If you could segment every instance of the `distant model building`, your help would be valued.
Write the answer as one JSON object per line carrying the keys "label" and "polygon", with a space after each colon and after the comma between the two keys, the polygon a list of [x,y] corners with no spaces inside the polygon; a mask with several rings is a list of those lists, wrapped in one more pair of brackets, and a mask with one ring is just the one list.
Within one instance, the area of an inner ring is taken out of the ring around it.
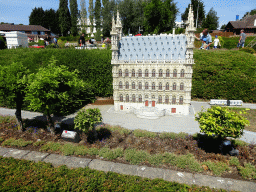
{"label": "distant model building", "polygon": [[113,89],[114,107],[115,111],[122,111],[135,113],[139,117],[157,118],[164,115],[181,114],[188,115],[191,98],[192,76],[193,71],[192,66],[194,63],[193,55],[194,41],[194,33],[195,29],[194,24],[192,7],[190,5],[186,30],[185,35],[165,34],[149,36],[142,36],[122,37],[122,26],[118,11],[116,22],[113,17],[111,34],[112,52],[112,59]]}

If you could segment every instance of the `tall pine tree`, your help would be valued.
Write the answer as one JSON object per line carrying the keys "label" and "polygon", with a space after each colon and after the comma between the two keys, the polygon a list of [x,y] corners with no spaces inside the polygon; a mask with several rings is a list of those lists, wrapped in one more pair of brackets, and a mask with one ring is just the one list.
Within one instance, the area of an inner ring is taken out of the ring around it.
{"label": "tall pine tree", "polygon": [[208,28],[210,30],[215,30],[217,29],[219,25],[219,20],[218,22],[219,17],[217,17],[217,12],[213,10],[215,9],[211,8],[206,17],[206,18],[203,23],[203,28]]}
{"label": "tall pine tree", "polygon": [[93,0],[89,0],[89,9],[88,7],[89,14],[90,28],[90,33],[92,34],[93,33],[94,23],[94,16],[93,12],[94,12],[93,4]]}
{"label": "tall pine tree", "polygon": [[95,4],[94,13],[96,28],[96,30],[99,30],[101,27],[101,0],[96,0]]}
{"label": "tall pine tree", "polygon": [[70,13],[68,7],[68,0],[60,0],[59,5],[59,21],[61,32],[63,36],[67,36],[68,32],[69,30],[70,32],[71,24],[71,18]]}
{"label": "tall pine tree", "polygon": [[80,17],[81,25],[82,33],[86,33],[87,25],[87,13],[85,0],[81,0],[80,3],[81,8],[80,13]]}
{"label": "tall pine tree", "polygon": [[46,27],[45,24],[44,18],[45,14],[45,12],[42,7],[38,8],[34,7],[36,8],[32,9],[32,11],[29,17],[29,25],[40,25],[44,27]]}
{"label": "tall pine tree", "polygon": [[108,37],[110,36],[110,32],[112,27],[112,17],[114,14],[115,5],[115,1],[113,0],[102,0],[103,7],[102,10],[102,20],[103,18],[102,26],[103,32],[102,32],[104,37]]}
{"label": "tall pine tree", "polygon": [[78,24],[78,9],[77,0],[70,0],[70,4],[71,20],[71,33],[74,37],[75,36],[78,34],[77,22]]}

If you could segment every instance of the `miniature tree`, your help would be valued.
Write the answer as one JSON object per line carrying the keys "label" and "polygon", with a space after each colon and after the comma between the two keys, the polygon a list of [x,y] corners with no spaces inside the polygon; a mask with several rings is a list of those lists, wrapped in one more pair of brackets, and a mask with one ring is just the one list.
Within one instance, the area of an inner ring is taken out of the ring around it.
{"label": "miniature tree", "polygon": [[230,137],[237,138],[243,135],[243,131],[245,126],[249,125],[249,121],[244,117],[241,114],[246,112],[244,112],[240,111],[240,115],[239,113],[232,111],[226,107],[215,106],[211,108],[210,108],[205,112],[202,111],[198,113],[198,117],[197,114],[195,119],[199,122],[201,131],[209,136],[213,135],[213,134],[218,136],[218,138],[223,139],[227,137]]}
{"label": "miniature tree", "polygon": [[12,64],[5,66],[0,66],[0,102],[4,103],[5,102],[16,107],[16,111],[15,114],[17,123],[19,130],[24,131],[23,125],[22,122],[21,111],[24,100],[25,94],[25,89],[27,85],[27,75],[29,74],[29,70],[26,68],[20,63],[12,63]]}
{"label": "miniature tree", "polygon": [[94,134],[95,139],[97,139],[97,133],[95,129],[95,124],[100,123],[102,120],[102,116],[100,111],[97,107],[96,109],[86,109],[88,110],[83,109],[78,112],[74,120],[75,128],[76,129],[78,129],[86,133],[88,133],[89,130],[92,130]]}
{"label": "miniature tree", "polygon": [[50,129],[51,133],[54,133],[54,124],[51,117],[51,114],[68,114],[74,111],[74,109],[80,106],[83,101],[91,99],[93,95],[89,85],[87,85],[84,81],[79,79],[76,69],[74,72],[70,72],[66,66],[56,66],[56,61],[52,56],[50,63],[47,67],[40,68],[36,74],[31,74],[28,79],[29,83],[27,89],[27,93],[25,99],[30,102],[29,108],[36,111],[42,111],[47,118],[48,126]]}

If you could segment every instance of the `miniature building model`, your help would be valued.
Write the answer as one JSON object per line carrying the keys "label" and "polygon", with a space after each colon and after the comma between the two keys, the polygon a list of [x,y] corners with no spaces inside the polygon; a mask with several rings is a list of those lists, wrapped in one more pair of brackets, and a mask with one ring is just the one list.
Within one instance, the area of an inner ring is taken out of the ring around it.
{"label": "miniature building model", "polygon": [[111,65],[112,63],[113,85],[114,92],[113,94],[115,111],[122,111],[135,113],[138,117],[157,118],[166,115],[179,114],[188,115],[191,98],[192,76],[192,66],[194,63],[193,55],[194,41],[194,33],[195,29],[194,24],[192,7],[190,5],[186,30],[185,35],[165,34],[149,36],[142,36],[122,37],[122,25],[117,11],[116,23],[113,17],[111,34],[112,52],[112,56]]}

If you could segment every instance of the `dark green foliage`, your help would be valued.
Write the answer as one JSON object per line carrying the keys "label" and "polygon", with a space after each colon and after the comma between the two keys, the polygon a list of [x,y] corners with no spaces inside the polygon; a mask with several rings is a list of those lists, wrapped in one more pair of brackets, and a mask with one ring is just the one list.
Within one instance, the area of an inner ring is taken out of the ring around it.
{"label": "dark green foliage", "polygon": [[71,20],[71,33],[74,37],[75,36],[78,34],[77,22],[78,24],[78,9],[77,0],[70,0],[70,4]]}
{"label": "dark green foliage", "polygon": [[217,12],[215,11],[214,10],[212,7],[206,16],[205,20],[203,22],[203,28],[208,28],[208,30],[215,30],[217,29],[219,25],[219,20],[218,22],[219,17],[217,17]]}
{"label": "dark green foliage", "polygon": [[71,18],[70,13],[68,7],[68,0],[60,0],[59,5],[59,11],[58,9],[59,17],[59,23],[62,35],[65,36],[69,33],[67,32],[70,31],[71,25]]}
{"label": "dark green foliage", "polygon": [[[115,1],[113,0],[103,0],[102,2],[103,6],[102,11],[102,16],[103,20],[102,25],[103,32],[101,33],[103,33],[103,37],[110,37],[110,33],[112,26],[112,17],[114,14]],[[126,27],[124,26],[123,26],[124,28]]]}
{"label": "dark green foliage", "polygon": [[207,52],[199,50],[195,50],[194,58],[196,64],[194,67],[192,82],[192,93],[191,91],[192,98],[217,99],[240,99],[244,102],[256,102],[256,92],[255,88],[256,84],[255,78],[256,64],[256,57],[247,53],[242,52],[238,51],[222,51],[222,50],[211,52]]}
{"label": "dark green foliage", "polygon": [[175,5],[177,4],[172,1],[174,0],[167,0],[163,2],[164,1],[158,0],[152,0],[144,9],[144,13],[145,21],[144,19],[145,32],[150,33],[158,34],[162,32],[169,31],[174,27],[175,23],[176,16],[178,12],[177,6]]}
{"label": "dark green foliage", "polygon": [[89,0],[89,5],[88,10],[89,14],[90,28],[90,33],[94,32],[93,31],[94,25],[93,26],[94,14],[93,13],[94,9],[93,4],[93,0]]}
{"label": "dark green foliage", "polygon": [[144,192],[153,191],[213,191],[208,187],[187,186],[189,185],[165,181],[161,179],[155,179],[153,180],[136,176],[131,176],[123,175],[111,172],[107,172],[92,170],[88,168],[69,169],[65,166],[61,166],[55,169],[51,164],[41,162],[35,163],[30,161],[13,159],[14,158],[6,158],[0,157],[0,185],[1,191],[146,191]]}
{"label": "dark green foliage", "polygon": [[[202,1],[198,0],[191,0],[192,7],[194,14],[194,23],[196,27],[196,20],[198,18],[198,22],[197,25],[198,25],[197,28],[202,27],[203,20],[205,19],[205,14],[204,5]],[[188,5],[188,6],[183,14],[181,14],[181,19],[182,19],[184,23],[188,18],[189,6],[191,5]],[[197,16],[197,9],[198,11],[198,17]]]}
{"label": "dark green foliage", "polygon": [[226,28],[226,24],[223,24],[220,29],[225,29]]}
{"label": "dark green foliage", "polygon": [[247,47],[239,49],[239,51],[247,52],[248,53],[255,54],[255,50],[252,48]]}
{"label": "dark green foliage", "polygon": [[87,20],[87,15],[86,4],[85,0],[81,0],[80,3],[81,10],[79,12],[79,18],[81,22],[81,25],[80,25],[82,29],[81,32],[85,34],[86,34]]}
{"label": "dark green foliage", "polygon": [[101,0],[95,0],[94,15],[95,19],[96,29],[97,31],[100,30],[101,26]]}
{"label": "dark green foliage", "polygon": [[29,25],[38,25],[45,26],[45,22],[44,19],[45,13],[42,7],[38,8],[34,7],[36,8],[32,9],[32,11],[29,17]]}
{"label": "dark green foliage", "polygon": [[248,16],[246,15],[252,15],[256,14],[256,9],[252,9],[250,12],[246,12],[242,18],[241,20],[242,20]]}

